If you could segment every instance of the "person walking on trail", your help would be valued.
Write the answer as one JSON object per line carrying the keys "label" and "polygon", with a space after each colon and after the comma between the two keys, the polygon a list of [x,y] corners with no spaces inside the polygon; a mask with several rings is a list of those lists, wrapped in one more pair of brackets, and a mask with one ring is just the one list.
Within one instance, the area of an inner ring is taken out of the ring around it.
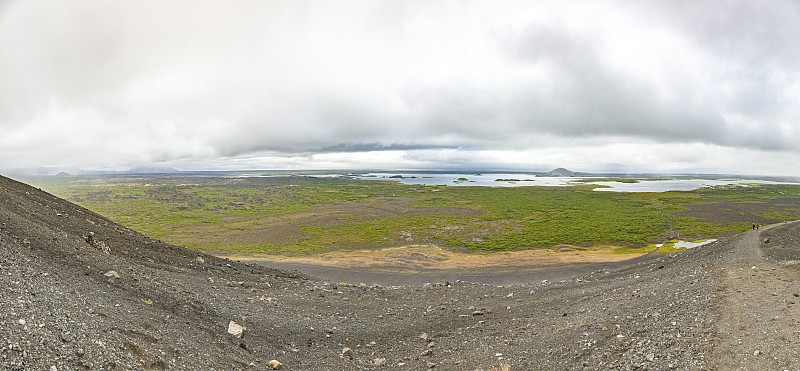
{"label": "person walking on trail", "polygon": [[756,225],[754,222],[752,225],[752,229],[755,230],[756,229]]}

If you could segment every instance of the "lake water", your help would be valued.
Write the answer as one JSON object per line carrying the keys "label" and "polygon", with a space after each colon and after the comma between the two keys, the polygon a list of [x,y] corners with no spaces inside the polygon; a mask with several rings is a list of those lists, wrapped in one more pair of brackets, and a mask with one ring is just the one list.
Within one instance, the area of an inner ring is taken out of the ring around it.
{"label": "lake water", "polygon": [[[583,184],[586,183],[576,181],[582,179],[590,179],[594,177],[538,177],[534,174],[508,173],[490,173],[486,174],[468,173],[439,173],[435,174],[423,173],[360,173],[347,175],[351,178],[366,180],[385,180],[396,181],[404,184],[419,185],[477,186],[502,187],[541,186],[561,187]],[[662,179],[656,180],[638,179],[638,183],[627,183],[603,181],[592,182],[592,184],[602,185],[608,188],[596,188],[595,191],[618,192],[648,192],[689,191],[704,188],[730,185],[765,184],[797,184],[761,180],[743,179],[715,180],[717,179]],[[344,176],[339,174],[320,175],[320,177],[331,177]]]}

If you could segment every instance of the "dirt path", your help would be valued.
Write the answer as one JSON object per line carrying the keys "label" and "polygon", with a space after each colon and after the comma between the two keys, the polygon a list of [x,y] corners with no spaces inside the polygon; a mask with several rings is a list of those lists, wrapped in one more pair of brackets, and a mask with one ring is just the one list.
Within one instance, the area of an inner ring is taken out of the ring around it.
{"label": "dirt path", "polygon": [[800,266],[796,261],[786,260],[771,261],[766,259],[760,245],[764,244],[762,235],[769,229],[763,227],[761,231],[753,231],[740,235],[733,243],[733,250],[723,258],[718,270],[721,294],[717,311],[719,316],[716,346],[713,351],[713,364],[720,370],[740,369],[759,370],[800,370],[800,307],[797,303],[800,299]]}

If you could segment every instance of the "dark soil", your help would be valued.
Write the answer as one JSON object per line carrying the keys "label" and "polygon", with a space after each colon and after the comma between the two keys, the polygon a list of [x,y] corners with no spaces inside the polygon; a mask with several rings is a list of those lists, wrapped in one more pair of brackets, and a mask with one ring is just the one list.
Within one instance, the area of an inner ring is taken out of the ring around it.
{"label": "dark soil", "polygon": [[[0,363],[3,369],[268,369],[269,360],[281,361],[284,369],[496,369],[698,369],[702,368],[799,369],[798,269],[800,225],[784,225],[760,232],[752,231],[702,248],[565,279],[505,286],[461,282],[432,282],[426,285],[390,286],[342,284],[313,279],[300,274],[230,261],[159,242],[113,223],[100,216],[34,188],[0,177]],[[245,327],[241,338],[227,332],[231,320]]]}

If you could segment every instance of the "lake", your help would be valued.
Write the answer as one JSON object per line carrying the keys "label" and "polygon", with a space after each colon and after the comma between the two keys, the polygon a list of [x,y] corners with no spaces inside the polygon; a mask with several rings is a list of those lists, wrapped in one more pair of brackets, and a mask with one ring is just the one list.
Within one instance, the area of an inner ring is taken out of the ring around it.
{"label": "lake", "polygon": [[700,178],[692,179],[656,179],[636,178],[638,183],[626,183],[611,181],[602,181],[609,179],[602,177],[538,177],[534,174],[512,173],[419,173],[408,172],[389,173],[376,172],[372,173],[313,175],[320,177],[346,177],[365,180],[388,180],[413,185],[432,185],[503,187],[540,186],[560,187],[587,184],[578,180],[595,178],[599,180],[590,184],[602,185],[606,188],[596,188],[595,191],[618,192],[648,192],[689,191],[704,188],[734,185],[746,186],[750,184],[799,184],[793,183],[748,179],[704,179]]}

